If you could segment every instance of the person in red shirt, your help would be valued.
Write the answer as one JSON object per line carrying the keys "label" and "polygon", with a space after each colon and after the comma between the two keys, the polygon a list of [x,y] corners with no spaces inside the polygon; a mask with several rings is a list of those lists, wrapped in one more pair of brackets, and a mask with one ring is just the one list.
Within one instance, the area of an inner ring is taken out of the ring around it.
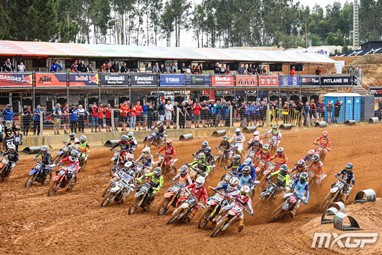
{"label": "person in red shirt", "polygon": [[92,119],[91,132],[97,132],[98,122],[98,108],[96,103],[94,102],[91,108],[92,115]]}
{"label": "person in red shirt", "polygon": [[[190,193],[190,195],[195,196],[198,203],[203,197],[203,204],[207,204],[208,194],[205,188],[204,189],[205,178],[203,177],[198,177],[195,182],[187,186],[186,188]],[[188,222],[190,222],[197,212],[199,208],[198,204],[196,204],[195,208],[187,218]]]}
{"label": "person in red shirt", "polygon": [[328,137],[329,134],[328,131],[323,131],[322,136],[321,136],[316,139],[315,140],[313,144],[318,145],[318,148],[315,149],[315,152],[319,154],[320,158],[321,161],[324,162],[327,152],[329,152],[331,149],[331,142],[329,138]]}
{"label": "person in red shirt", "polygon": [[98,132],[101,132],[102,126],[103,126],[104,112],[103,104],[101,103],[99,103],[98,112]]}
{"label": "person in red shirt", "polygon": [[143,109],[141,105],[140,101],[137,101],[137,102],[135,106],[136,115],[136,119],[138,130],[142,129],[140,128],[142,127],[143,129],[143,120],[142,115]]}
{"label": "person in red shirt", "polygon": [[285,153],[284,154],[284,149],[283,147],[279,147],[277,150],[277,153],[268,160],[276,164],[275,171],[279,170],[280,166],[284,164],[288,165],[288,159]]}
{"label": "person in red shirt", "polygon": [[159,149],[157,154],[158,154],[163,151],[165,152],[165,165],[166,171],[169,171],[169,168],[172,162],[172,158],[176,155],[176,153],[175,149],[172,144],[172,140],[170,139],[169,138],[166,142],[166,145]]}
{"label": "person in red shirt", "polygon": [[130,111],[129,106],[127,103],[127,101],[124,101],[123,105],[120,108],[120,115],[122,119],[122,131],[126,131],[127,123],[129,121],[128,117],[129,109]]}
{"label": "person in red shirt", "polygon": [[200,116],[202,108],[198,100],[195,100],[195,103],[193,105],[193,112],[195,120],[195,127],[198,128],[199,128],[200,118]]}
{"label": "person in red shirt", "polygon": [[110,104],[106,104],[108,105],[105,107],[105,111],[106,127],[106,132],[111,132],[111,117],[112,109]]}
{"label": "person in red shirt", "polygon": [[136,126],[136,116],[137,112],[135,106],[133,105],[131,105],[129,113],[130,113],[130,123],[129,121],[130,130],[135,130]]}
{"label": "person in red shirt", "polygon": [[290,69],[290,75],[293,76],[296,74],[295,67],[292,67],[291,71]]}

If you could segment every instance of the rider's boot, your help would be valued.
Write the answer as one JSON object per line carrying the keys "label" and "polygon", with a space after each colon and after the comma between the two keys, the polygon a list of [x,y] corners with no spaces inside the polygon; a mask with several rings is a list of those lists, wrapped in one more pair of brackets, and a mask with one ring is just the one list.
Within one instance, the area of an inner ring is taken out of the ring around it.
{"label": "rider's boot", "polygon": [[340,197],[339,200],[344,203],[346,202],[347,196],[345,192],[343,192]]}
{"label": "rider's boot", "polygon": [[244,226],[244,219],[240,219],[239,221],[238,232],[241,232],[243,230]]}
{"label": "rider's boot", "polygon": [[295,207],[290,211],[290,215],[292,219],[293,219],[296,214],[298,210],[298,207],[297,206],[293,206]]}
{"label": "rider's boot", "polygon": [[196,210],[193,210],[187,217],[187,221],[189,224],[196,213]]}

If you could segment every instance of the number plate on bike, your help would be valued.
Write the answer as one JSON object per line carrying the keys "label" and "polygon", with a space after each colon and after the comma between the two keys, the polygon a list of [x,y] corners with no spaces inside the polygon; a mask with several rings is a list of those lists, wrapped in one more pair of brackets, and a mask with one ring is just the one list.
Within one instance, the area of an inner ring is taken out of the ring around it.
{"label": "number plate on bike", "polygon": [[62,169],[59,173],[59,175],[65,175],[66,172],[63,170]]}

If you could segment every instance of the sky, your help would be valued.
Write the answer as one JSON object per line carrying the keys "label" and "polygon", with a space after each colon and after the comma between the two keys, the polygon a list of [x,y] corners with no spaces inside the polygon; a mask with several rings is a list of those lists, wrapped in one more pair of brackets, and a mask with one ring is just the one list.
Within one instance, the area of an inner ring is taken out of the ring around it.
{"label": "sky", "polygon": [[[317,3],[322,7],[325,9],[326,6],[336,1],[340,2],[342,5],[347,1],[354,1],[352,0],[319,0],[321,1],[313,0],[299,0],[300,4],[305,6],[308,5],[312,7]],[[180,46],[183,47],[196,47],[196,43],[193,38],[193,32],[191,31],[186,31],[181,34],[181,41]],[[191,0],[192,3],[198,4],[202,2],[204,0]],[[163,39],[162,45],[158,45],[165,47],[166,45],[165,41]],[[174,38],[172,41],[172,46],[174,43]],[[294,2],[299,2],[295,0],[294,0]]]}

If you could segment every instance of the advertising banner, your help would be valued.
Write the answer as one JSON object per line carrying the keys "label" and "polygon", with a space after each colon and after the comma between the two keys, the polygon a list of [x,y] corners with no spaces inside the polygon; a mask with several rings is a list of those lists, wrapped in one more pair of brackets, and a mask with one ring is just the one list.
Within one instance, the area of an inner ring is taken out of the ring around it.
{"label": "advertising banner", "polygon": [[259,86],[268,87],[278,87],[279,85],[279,76],[275,75],[260,75],[259,78]]}
{"label": "advertising banner", "polygon": [[223,75],[221,76],[211,76],[211,80],[213,88],[214,87],[233,87],[234,85],[234,77],[229,75]]}
{"label": "advertising banner", "polygon": [[130,83],[132,87],[157,87],[158,85],[158,75],[154,74],[150,74],[143,73],[139,74],[131,74],[130,77]]}
{"label": "advertising banner", "polygon": [[32,74],[30,73],[25,73],[21,74],[17,73],[1,73],[0,76],[0,87],[31,87],[32,85]]}
{"label": "advertising banner", "polygon": [[101,80],[101,86],[128,86],[129,83],[127,74],[116,74],[112,73],[108,74],[101,73],[100,75],[99,73]]}
{"label": "advertising banner", "polygon": [[291,76],[280,76],[280,86],[300,86],[301,84],[301,77],[299,76],[293,76],[289,75]]}
{"label": "advertising banner", "polygon": [[209,86],[211,80],[209,75],[191,75],[187,74],[186,76],[185,74],[185,82],[186,86]]}
{"label": "advertising banner", "polygon": [[236,78],[236,86],[239,87],[252,87],[257,86],[258,82],[257,81],[257,76],[245,75],[237,75]]}
{"label": "advertising banner", "polygon": [[320,84],[320,77],[318,76],[301,76],[301,85],[304,86],[319,86]]}
{"label": "advertising banner", "polygon": [[160,87],[180,87],[185,85],[185,75],[183,74],[161,74],[160,77]]}
{"label": "advertising banner", "polygon": [[382,87],[370,87],[370,94],[375,96],[376,97],[382,97]]}
{"label": "advertising banner", "polygon": [[70,73],[69,76],[69,85],[70,87],[79,86],[95,86],[99,85],[99,81],[98,74],[88,74],[74,73]]}
{"label": "advertising banner", "polygon": [[66,87],[67,85],[67,81],[66,83],[67,78],[67,74],[65,73],[46,73],[44,74],[40,73],[36,73],[36,87]]}
{"label": "advertising banner", "polygon": [[351,86],[352,82],[351,81],[351,77],[349,76],[322,76],[321,79],[321,86]]}

